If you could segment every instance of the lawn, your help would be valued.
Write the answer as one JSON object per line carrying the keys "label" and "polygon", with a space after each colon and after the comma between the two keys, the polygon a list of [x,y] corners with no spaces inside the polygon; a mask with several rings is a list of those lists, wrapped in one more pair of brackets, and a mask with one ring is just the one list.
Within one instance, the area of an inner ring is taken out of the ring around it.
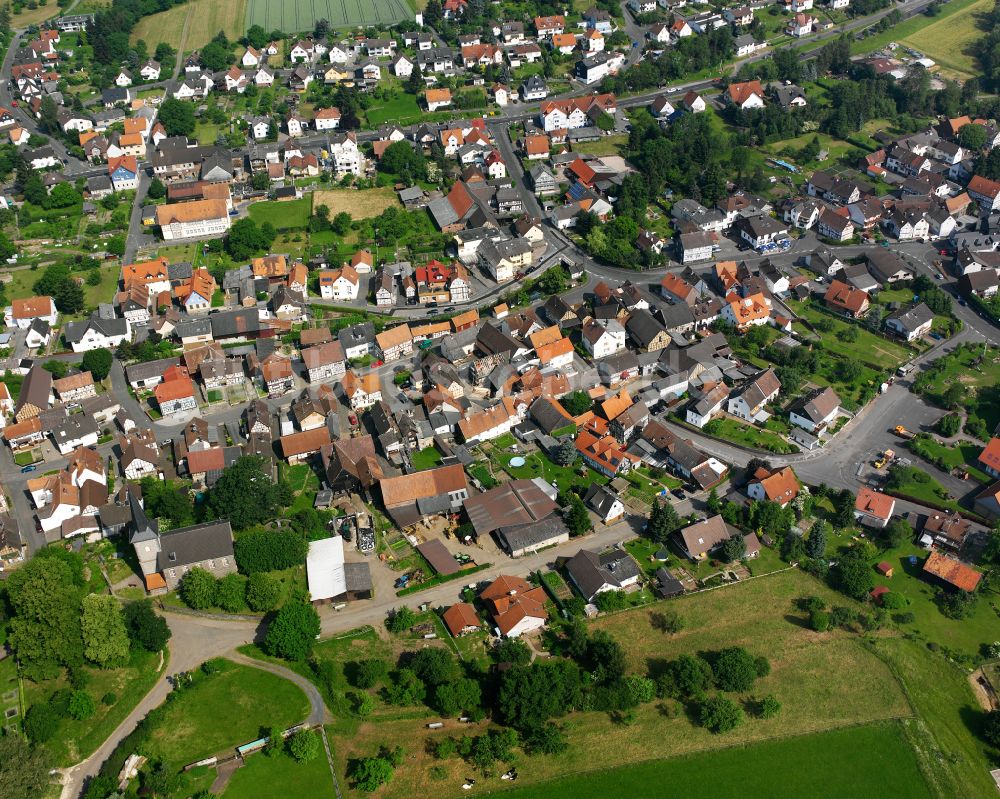
{"label": "lawn", "polygon": [[431,446],[419,451],[413,454],[411,459],[414,467],[417,471],[433,468],[441,464],[442,457],[435,447]]}
{"label": "lawn", "polygon": [[928,473],[920,468],[911,466],[901,468],[900,473],[903,479],[897,484],[887,485],[887,491],[899,496],[912,499],[920,503],[952,510],[960,510],[959,503],[950,498],[946,489]]}
{"label": "lawn", "polygon": [[374,104],[366,110],[365,114],[370,127],[375,127],[387,123],[405,125],[422,117],[424,113],[417,103],[417,98],[413,95],[400,92],[389,100],[380,105]]}
{"label": "lawn", "polygon": [[621,135],[603,136],[598,141],[576,143],[572,145],[573,152],[588,154],[600,157],[605,156],[619,155],[622,148],[628,144],[628,135],[622,133]]}
{"label": "lawn", "polygon": [[920,721],[906,721],[904,726],[921,763],[924,776],[941,797],[980,797],[995,796],[996,788],[987,771],[996,764],[987,762],[981,742],[970,725],[978,723],[981,711],[972,693],[965,673],[941,655],[930,652],[920,641],[897,638],[878,638],[872,650],[885,661],[904,688]]}
{"label": "lawn", "polygon": [[964,5],[950,16],[933,22],[920,30],[899,39],[901,43],[918,50],[945,68],[963,73],[968,76],[975,76],[979,74],[979,68],[972,52],[972,45],[984,36],[985,31],[980,22],[980,15],[990,10],[993,5],[992,0],[978,0],[970,5]]}
{"label": "lawn", "polygon": [[[219,31],[223,30],[231,41],[239,39],[245,31],[244,20],[246,14],[247,0],[188,0],[190,1],[162,12],[141,18],[131,34],[131,43],[144,39],[151,53],[157,43],[164,42],[183,53],[199,48],[210,42]],[[189,18],[186,39],[184,35],[185,22]]]}
{"label": "lawn", "polygon": [[264,671],[222,660],[219,674],[204,677],[166,706],[161,721],[151,732],[147,746],[152,757],[161,757],[177,770],[190,762],[221,752],[230,752],[234,747],[257,738],[262,729],[272,726],[288,727],[305,719],[308,713],[308,700],[300,688],[288,681]]}
{"label": "lawn", "polygon": [[223,799],[271,799],[278,795],[306,797],[313,799],[334,796],[334,789],[327,761],[321,750],[320,756],[301,764],[285,753],[275,756],[256,754],[247,758],[245,766],[235,772],[222,796]]}
{"label": "lawn", "polygon": [[316,19],[326,18],[332,28],[354,28],[362,26],[388,26],[407,19],[412,20],[413,12],[408,0],[248,0],[245,23],[247,27],[256,24],[261,25],[266,31],[277,30],[289,32],[312,31]]}
{"label": "lawn", "polygon": [[100,267],[101,281],[96,287],[85,282],[83,287],[86,307],[94,310],[101,302],[111,302],[117,289],[120,267],[116,265]]}
{"label": "lawn", "polygon": [[306,228],[312,209],[312,197],[306,196],[299,199],[279,202],[275,201],[265,201],[252,204],[249,208],[249,217],[259,224],[269,222],[278,230],[288,230]]}
{"label": "lawn", "polygon": [[604,484],[608,483],[608,478],[589,468],[579,466],[575,468],[556,465],[541,452],[522,454],[526,461],[525,466],[515,467],[510,465],[510,459],[519,456],[503,454],[503,468],[515,479],[533,479],[537,477],[542,477],[549,483],[555,482],[560,492],[572,488],[586,489],[593,483]]}
{"label": "lawn", "polygon": [[[62,719],[53,738],[46,744],[58,766],[69,766],[88,756],[97,749],[154,685],[158,678],[159,655],[143,651],[133,655],[130,664],[125,668],[108,670],[85,667],[84,671],[90,679],[86,689],[96,701],[96,714],[85,721]],[[25,701],[28,705],[47,700],[55,690],[66,687],[66,679],[38,684],[28,681],[24,681]],[[100,700],[108,693],[115,693],[116,700],[108,706]]]}
{"label": "lawn", "polygon": [[[664,786],[669,786],[669,795],[702,799],[731,799],[738,784],[740,795],[776,799],[780,797],[843,796],[873,795],[911,799],[932,796],[920,773],[915,753],[910,747],[901,724],[889,723],[863,726],[765,742],[666,760],[656,760],[594,773],[577,774],[561,780],[514,790],[504,794],[512,799],[602,799],[607,796],[628,796],[634,799],[657,799],[664,796]],[[808,768],[788,768],[794,763],[809,764]]]}
{"label": "lawn", "polygon": [[960,468],[968,472],[970,477],[983,483],[992,482],[992,478],[978,468],[978,458],[983,446],[966,441],[961,441],[954,445],[946,445],[931,437],[923,437],[922,435],[907,442],[907,447],[914,453],[947,472],[955,468]]}
{"label": "lawn", "polygon": [[942,397],[951,384],[959,384],[964,390],[963,407],[971,414],[980,416],[986,423],[988,429],[993,430],[1000,422],[1000,349],[963,345],[945,357],[935,360],[931,366],[917,376],[911,389],[925,396],[934,403],[944,407]]}
{"label": "lawn", "polygon": [[761,449],[780,454],[785,454],[793,451],[793,445],[776,433],[750,425],[741,423],[731,418],[726,417],[711,420],[704,428],[705,433],[739,445]]}
{"label": "lawn", "polygon": [[[980,645],[997,640],[997,614],[991,606],[991,601],[985,593],[981,595],[974,612],[969,618],[959,621],[948,618],[941,613],[935,601],[937,589],[922,577],[922,567],[928,553],[910,540],[899,547],[880,554],[879,559],[886,561],[895,569],[892,579],[875,574],[875,584],[885,585],[906,597],[910,604],[904,610],[913,613],[915,622],[902,626],[906,632],[912,632],[926,640],[978,658]],[[910,556],[917,557],[916,563],[911,565]]]}
{"label": "lawn", "polygon": [[[893,370],[901,363],[911,358],[913,353],[901,344],[878,336],[865,329],[861,325],[843,320],[805,303],[789,301],[789,306],[800,316],[814,326],[818,323],[822,325],[828,323],[832,324],[831,330],[821,333],[825,351],[859,361],[881,370]],[[854,342],[843,342],[836,334],[850,326],[857,328],[858,336]]]}
{"label": "lawn", "polygon": [[394,190],[388,187],[361,190],[355,189],[321,190],[314,192],[314,208],[324,204],[329,208],[331,218],[343,211],[350,213],[353,219],[357,220],[377,217],[385,210],[390,207],[399,207],[399,202]]}

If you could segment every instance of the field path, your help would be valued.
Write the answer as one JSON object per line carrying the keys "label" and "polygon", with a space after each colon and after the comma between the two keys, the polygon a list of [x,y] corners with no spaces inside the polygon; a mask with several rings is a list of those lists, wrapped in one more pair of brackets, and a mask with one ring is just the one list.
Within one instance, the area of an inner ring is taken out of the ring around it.
{"label": "field path", "polygon": [[174,71],[172,76],[172,80],[176,81],[179,75],[184,62],[184,55],[191,21],[193,14],[193,6],[188,6],[180,39],[178,44],[176,61]]}

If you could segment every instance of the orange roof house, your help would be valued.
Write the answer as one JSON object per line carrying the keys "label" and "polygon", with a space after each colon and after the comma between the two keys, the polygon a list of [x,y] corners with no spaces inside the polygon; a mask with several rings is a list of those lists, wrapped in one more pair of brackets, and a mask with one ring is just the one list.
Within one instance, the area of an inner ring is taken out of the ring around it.
{"label": "orange roof house", "polygon": [[831,308],[855,318],[864,314],[869,306],[869,295],[864,291],[837,280],[832,280],[824,298],[825,303]]}
{"label": "orange roof house", "polygon": [[451,606],[442,614],[442,618],[450,633],[455,637],[482,628],[482,623],[478,617],[473,606],[469,603],[461,602]]}
{"label": "orange roof house", "polygon": [[727,90],[727,98],[736,105],[741,106],[749,99],[755,95],[763,101],[764,97],[764,90],[759,80],[746,81],[748,82],[730,84]]}
{"label": "orange roof house", "polygon": [[789,465],[777,470],[772,470],[762,467],[755,472],[748,485],[747,493],[753,499],[773,501],[784,507],[798,496],[800,487],[794,472]]}
{"label": "orange roof house", "polygon": [[288,273],[288,266],[284,255],[267,255],[267,256],[255,258],[251,261],[252,272],[255,277],[267,277],[269,281],[282,280],[286,280]]}
{"label": "orange roof house", "polygon": [[923,572],[932,576],[954,588],[971,593],[975,591],[982,576],[980,572],[965,563],[934,550],[929,556],[923,566]]}
{"label": "orange roof house", "polygon": [[977,460],[986,472],[995,477],[1000,477],[1000,437],[993,437],[982,451]]}
{"label": "orange roof house", "polygon": [[48,296],[37,296],[28,298],[12,300],[11,304],[13,320],[24,320],[50,316],[54,311],[54,304],[52,298]]}
{"label": "orange roof house", "polygon": [[168,272],[168,258],[160,257],[149,261],[124,265],[122,269],[123,281],[123,286],[126,290],[135,285],[146,285],[169,281]]}
{"label": "orange roof house", "polygon": [[866,487],[861,487],[856,497],[855,510],[855,517],[859,522],[873,526],[885,526],[894,513],[895,499],[891,496],[878,492],[873,491]]}
{"label": "orange roof house", "polygon": [[495,625],[503,635],[515,637],[525,632],[544,626],[547,616],[545,609],[546,595],[543,588],[533,586],[518,576],[500,575],[479,596],[489,610]]}

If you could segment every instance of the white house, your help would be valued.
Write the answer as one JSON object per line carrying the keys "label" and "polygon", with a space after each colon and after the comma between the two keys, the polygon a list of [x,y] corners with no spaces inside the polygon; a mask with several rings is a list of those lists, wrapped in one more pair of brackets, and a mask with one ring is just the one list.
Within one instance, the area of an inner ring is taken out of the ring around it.
{"label": "white house", "polygon": [[599,359],[608,357],[624,350],[626,346],[627,333],[625,329],[616,319],[602,321],[590,320],[582,328],[582,341],[584,346],[594,359]]}
{"label": "white house", "polygon": [[317,131],[330,130],[338,128],[340,123],[341,113],[337,107],[329,107],[315,111],[314,124]]}
{"label": "white house", "polygon": [[58,313],[53,298],[46,296],[37,296],[24,299],[15,299],[10,306],[5,309],[5,323],[7,327],[15,326],[20,329],[27,330],[36,319],[43,321],[54,327],[58,321]]}
{"label": "white house", "polygon": [[360,283],[358,275],[355,269],[349,265],[344,265],[341,269],[320,271],[319,280],[320,296],[324,299],[343,301],[355,300],[358,296]]}
{"label": "white house", "polygon": [[63,330],[63,337],[70,345],[74,352],[84,352],[99,349],[114,349],[124,342],[131,341],[132,335],[131,325],[128,319],[122,318],[107,319],[93,314],[88,320],[67,323]]}
{"label": "white house", "polygon": [[802,397],[789,407],[789,422],[815,435],[823,430],[836,419],[840,411],[840,401],[836,393],[830,387],[815,390]]}

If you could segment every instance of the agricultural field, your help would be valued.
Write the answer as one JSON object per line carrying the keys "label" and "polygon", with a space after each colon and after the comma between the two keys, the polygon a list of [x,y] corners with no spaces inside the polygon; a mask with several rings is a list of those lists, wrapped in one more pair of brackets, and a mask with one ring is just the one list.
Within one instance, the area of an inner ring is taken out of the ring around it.
{"label": "agricultural field", "polygon": [[331,218],[344,211],[349,212],[354,220],[378,217],[387,208],[400,206],[395,192],[389,187],[360,190],[355,189],[321,190],[313,192],[313,208],[325,204],[329,209]]}
{"label": "agricultural field", "polygon": [[[656,799],[664,795],[662,786],[669,785],[672,794],[678,796],[696,796],[700,799],[727,799],[733,796],[733,785],[739,785],[740,793],[749,796],[780,797],[874,795],[912,799],[931,796],[919,770],[914,752],[908,745],[901,725],[892,723],[864,726],[766,742],[666,760],[649,761],[632,766],[573,776],[565,779],[518,789],[504,795],[513,799],[602,799],[607,796],[626,795],[635,799]],[[787,769],[788,763],[810,763],[808,768]]]}
{"label": "agricultural field", "polygon": [[[950,22],[952,17],[962,13],[973,6],[982,6],[988,8],[990,0],[951,0],[941,6],[940,13],[934,17],[918,14],[886,30],[866,38],[851,43],[851,55],[867,54],[881,49],[892,43],[904,41],[933,25],[938,25],[946,20]],[[808,47],[803,49],[813,49]]]}
{"label": "agricultural field", "polygon": [[179,52],[184,53],[204,46],[222,29],[231,41],[240,38],[245,30],[244,19],[246,15],[247,0],[191,0],[166,11],[142,18],[132,32],[131,41],[144,40],[151,52],[159,42],[165,42]]}
{"label": "agricultural field", "polygon": [[311,31],[317,19],[324,18],[328,20],[332,28],[339,28],[375,25],[389,25],[407,19],[412,19],[413,9],[408,0],[291,0],[287,3],[280,0],[248,0],[245,23],[246,27],[257,24],[269,31],[277,29],[287,32]]}
{"label": "agricultural field", "polygon": [[950,71],[961,73],[965,76],[976,76],[978,72],[976,61],[972,53],[972,45],[983,36],[984,32],[980,22],[979,15],[990,10],[993,5],[992,0],[978,0],[945,19],[941,19],[898,40],[903,44],[919,51]]}

